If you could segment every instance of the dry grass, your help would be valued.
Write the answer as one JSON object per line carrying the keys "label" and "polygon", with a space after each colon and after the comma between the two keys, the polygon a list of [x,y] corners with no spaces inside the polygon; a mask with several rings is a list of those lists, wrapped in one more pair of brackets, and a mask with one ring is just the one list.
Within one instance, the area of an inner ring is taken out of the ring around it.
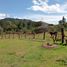
{"label": "dry grass", "polygon": [[22,39],[18,39],[17,37],[14,39],[10,38],[12,39],[6,39],[4,38],[5,39],[0,39],[0,67],[67,67],[67,46],[58,45],[58,48],[49,49],[43,48],[41,47],[43,43],[46,44],[47,42],[52,43],[53,43],[51,38],[50,38],[49,34],[46,34],[46,40],[44,41],[42,41],[42,33],[39,37],[40,38],[41,38],[41,39],[39,39],[38,38],[38,34],[36,37],[37,39],[35,40],[27,39],[29,38],[25,39],[24,36]]}

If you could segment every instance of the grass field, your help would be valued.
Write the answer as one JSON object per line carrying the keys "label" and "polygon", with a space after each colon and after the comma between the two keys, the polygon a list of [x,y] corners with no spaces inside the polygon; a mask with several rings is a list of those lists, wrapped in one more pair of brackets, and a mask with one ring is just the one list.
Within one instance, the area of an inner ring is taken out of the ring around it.
{"label": "grass field", "polygon": [[43,42],[45,44],[48,42],[52,43],[51,42],[53,41],[49,38],[48,37],[46,34],[46,40],[44,41],[40,40],[36,39],[38,40],[24,39],[25,38],[21,39],[16,38],[14,39],[0,39],[0,67],[67,67],[67,46],[58,45],[58,48],[48,49],[41,47]]}

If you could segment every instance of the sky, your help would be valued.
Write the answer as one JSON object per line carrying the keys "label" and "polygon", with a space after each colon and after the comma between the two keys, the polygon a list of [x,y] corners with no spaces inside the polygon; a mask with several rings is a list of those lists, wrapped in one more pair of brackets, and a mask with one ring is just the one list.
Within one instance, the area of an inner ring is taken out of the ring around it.
{"label": "sky", "polygon": [[13,18],[26,19],[30,19],[36,21],[41,21],[46,22],[52,24],[58,24],[58,21],[62,19],[62,18],[64,15],[66,19],[67,17],[67,0],[0,0],[0,19],[7,18]]}

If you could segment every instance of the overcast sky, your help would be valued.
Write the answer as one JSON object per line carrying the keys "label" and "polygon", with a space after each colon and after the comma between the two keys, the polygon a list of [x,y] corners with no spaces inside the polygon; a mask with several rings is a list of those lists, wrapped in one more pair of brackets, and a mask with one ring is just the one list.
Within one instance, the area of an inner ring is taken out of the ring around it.
{"label": "overcast sky", "polygon": [[67,17],[67,0],[0,0],[0,19],[2,19],[8,17],[20,18],[23,19],[23,18],[30,19],[37,21],[44,21],[48,23],[50,23],[57,24],[59,20],[61,20],[64,15],[66,19]]}

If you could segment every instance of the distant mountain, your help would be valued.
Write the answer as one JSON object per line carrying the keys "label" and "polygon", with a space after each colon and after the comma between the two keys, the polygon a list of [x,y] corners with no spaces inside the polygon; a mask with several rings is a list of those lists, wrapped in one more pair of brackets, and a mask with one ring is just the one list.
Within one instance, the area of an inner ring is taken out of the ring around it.
{"label": "distant mountain", "polygon": [[0,22],[0,27],[3,28],[4,32],[6,30],[15,30],[13,31],[25,30],[25,29],[29,30],[37,28],[46,28],[50,25],[49,24],[45,22],[39,21],[38,22],[27,19],[23,19],[13,18],[4,18],[6,19],[1,19]]}

